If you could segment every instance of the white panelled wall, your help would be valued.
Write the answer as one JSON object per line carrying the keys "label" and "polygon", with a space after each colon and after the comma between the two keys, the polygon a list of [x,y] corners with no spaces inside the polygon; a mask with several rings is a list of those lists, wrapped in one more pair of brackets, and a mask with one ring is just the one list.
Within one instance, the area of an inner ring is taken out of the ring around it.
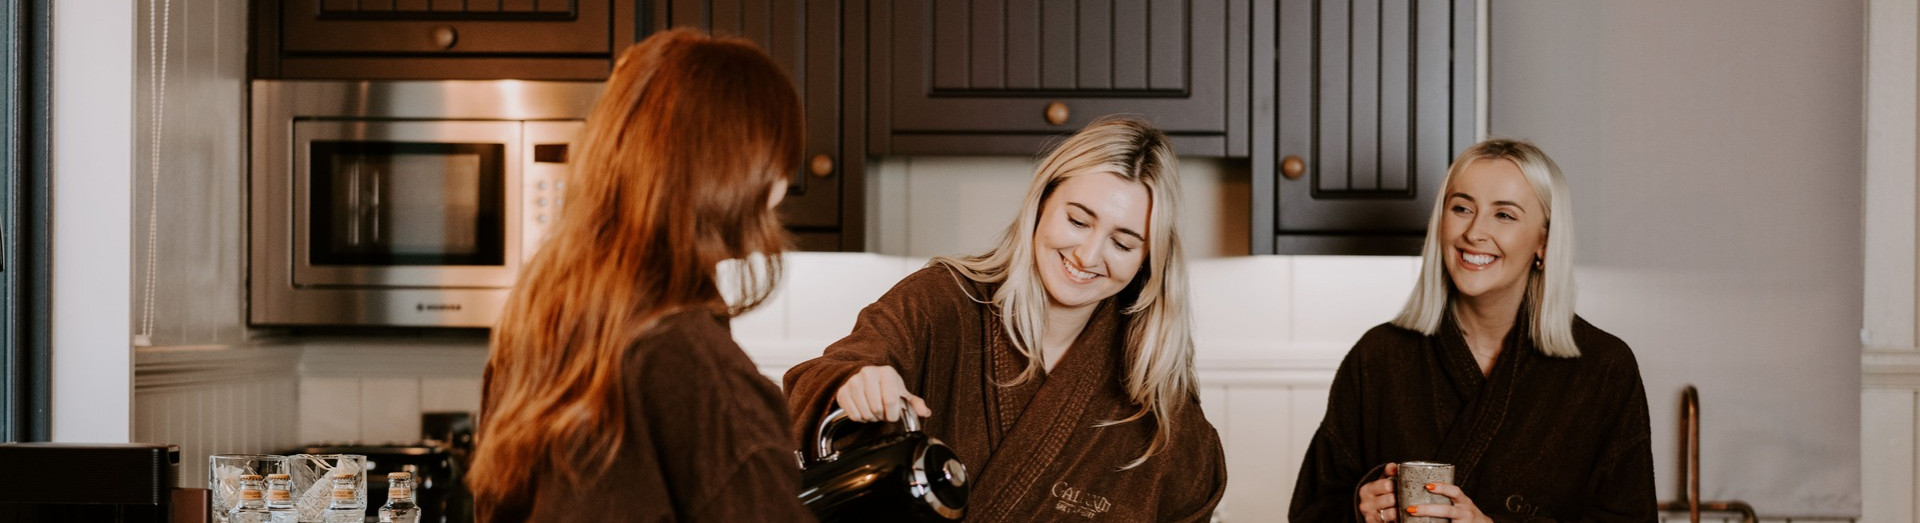
{"label": "white panelled wall", "polygon": [[1916,289],[1916,208],[1920,137],[1920,87],[1920,4],[1914,0],[1872,0],[1867,3],[1865,102],[1864,253],[1865,285],[1862,339],[1862,475],[1863,521],[1920,521],[1920,419],[1920,348],[1916,348],[1916,310],[1920,289]]}

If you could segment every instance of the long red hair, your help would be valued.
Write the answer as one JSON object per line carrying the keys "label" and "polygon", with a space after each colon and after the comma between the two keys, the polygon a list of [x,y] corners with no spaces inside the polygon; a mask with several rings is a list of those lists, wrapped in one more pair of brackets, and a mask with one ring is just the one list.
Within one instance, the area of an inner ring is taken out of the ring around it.
{"label": "long red hair", "polygon": [[[711,37],[689,29],[659,33],[624,51],[587,123],[564,195],[565,207],[546,243],[526,265],[492,335],[481,429],[468,481],[478,501],[500,500],[528,490],[529,470],[548,470],[573,483],[600,476],[619,451],[627,428],[621,363],[628,348],[667,314],[701,307],[719,314],[737,314],[756,306],[770,294],[780,275],[779,253],[790,241],[768,201],[774,186],[797,167],[803,145],[802,108],[790,80],[765,53],[743,39]],[[750,258],[755,262],[726,264],[739,272],[731,307],[722,295],[717,272],[724,261]]]}

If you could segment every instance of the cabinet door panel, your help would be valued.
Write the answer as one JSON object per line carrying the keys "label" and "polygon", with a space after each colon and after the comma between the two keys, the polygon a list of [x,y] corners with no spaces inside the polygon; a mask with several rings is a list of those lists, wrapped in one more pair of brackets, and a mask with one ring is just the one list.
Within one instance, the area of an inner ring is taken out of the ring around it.
{"label": "cabinet door panel", "polygon": [[[613,30],[611,0],[578,0],[527,5],[523,10],[510,3],[497,10],[486,10],[484,6],[420,0],[401,0],[375,3],[334,0],[288,0],[282,8],[281,50],[288,53],[333,54],[429,53],[455,56],[468,55],[609,54]],[[452,36],[442,41],[442,32]]]}
{"label": "cabinet door panel", "polygon": [[[1074,130],[1098,117],[1118,113],[1142,115],[1177,138],[1185,154],[1227,155],[1234,139],[1244,155],[1245,137],[1227,137],[1231,124],[1229,95],[1232,81],[1245,81],[1246,60],[1233,60],[1229,42],[1245,43],[1250,24],[1229,20],[1229,8],[1244,0],[912,0],[868,3],[874,10],[869,34],[876,39],[872,80],[875,94],[871,143],[879,154],[957,153],[962,154],[1031,154],[1039,151],[1049,137]],[[1066,103],[1070,113],[1063,123],[1049,123],[1045,110],[1054,102]]]}
{"label": "cabinet door panel", "polygon": [[[841,234],[846,211],[843,207],[845,184],[864,173],[864,156],[846,157],[842,154],[841,97],[841,4],[834,1],[808,0],[676,0],[665,15],[666,27],[695,27],[716,34],[738,36],[754,42],[769,53],[793,80],[805,110],[806,142],[801,165],[790,177],[789,193],[780,205],[783,221],[803,240],[800,247],[812,250],[837,250],[841,246],[857,249],[860,243],[845,244]],[[824,176],[811,174],[811,160],[822,155],[833,165]]]}
{"label": "cabinet door panel", "polygon": [[[1272,15],[1272,33],[1257,36],[1275,45],[1273,151],[1255,150],[1256,191],[1271,191],[1272,207],[1256,203],[1256,214],[1273,222],[1255,224],[1256,252],[1318,252],[1316,246],[1294,251],[1284,246],[1360,245],[1384,235],[1402,238],[1376,243],[1395,246],[1342,251],[1411,254],[1407,238],[1421,236],[1452,154],[1472,143],[1474,136],[1474,3],[1470,0],[1281,0]],[[1297,180],[1276,175],[1281,159],[1299,156],[1306,169]],[[1357,242],[1327,242],[1327,237],[1359,238]],[[1277,239],[1273,244],[1261,238],[1268,231]]]}

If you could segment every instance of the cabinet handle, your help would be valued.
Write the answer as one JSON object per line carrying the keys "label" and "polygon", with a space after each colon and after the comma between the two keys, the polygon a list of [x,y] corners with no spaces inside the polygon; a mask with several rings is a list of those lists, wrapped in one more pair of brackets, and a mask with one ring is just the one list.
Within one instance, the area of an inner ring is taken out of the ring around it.
{"label": "cabinet handle", "polygon": [[1049,104],[1045,107],[1044,117],[1049,124],[1057,126],[1062,125],[1070,118],[1070,112],[1068,106],[1063,102],[1056,101]]}
{"label": "cabinet handle", "polygon": [[1297,180],[1304,175],[1305,167],[1304,161],[1298,155],[1288,155],[1281,161],[1281,172],[1288,180]]}
{"label": "cabinet handle", "polygon": [[816,154],[811,159],[809,163],[809,172],[814,176],[823,178],[832,174],[834,170],[834,162],[827,154]]}
{"label": "cabinet handle", "polygon": [[443,49],[452,49],[456,43],[458,38],[457,31],[451,25],[444,25],[433,28],[432,35],[433,43]]}

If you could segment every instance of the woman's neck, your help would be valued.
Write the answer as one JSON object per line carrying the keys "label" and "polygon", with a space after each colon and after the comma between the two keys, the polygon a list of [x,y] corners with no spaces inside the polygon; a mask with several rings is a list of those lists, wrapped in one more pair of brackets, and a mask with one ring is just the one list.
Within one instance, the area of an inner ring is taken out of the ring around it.
{"label": "woman's neck", "polygon": [[1044,371],[1051,371],[1065,355],[1084,329],[1098,303],[1070,308],[1049,301],[1046,313],[1046,323],[1042,330],[1041,351]]}
{"label": "woman's neck", "polygon": [[1514,326],[1523,296],[1515,296],[1510,298],[1498,299],[1486,297],[1479,298],[1461,297],[1454,302],[1453,313],[1466,341],[1478,364],[1483,375],[1490,373],[1494,361],[1504,350],[1504,341]]}

